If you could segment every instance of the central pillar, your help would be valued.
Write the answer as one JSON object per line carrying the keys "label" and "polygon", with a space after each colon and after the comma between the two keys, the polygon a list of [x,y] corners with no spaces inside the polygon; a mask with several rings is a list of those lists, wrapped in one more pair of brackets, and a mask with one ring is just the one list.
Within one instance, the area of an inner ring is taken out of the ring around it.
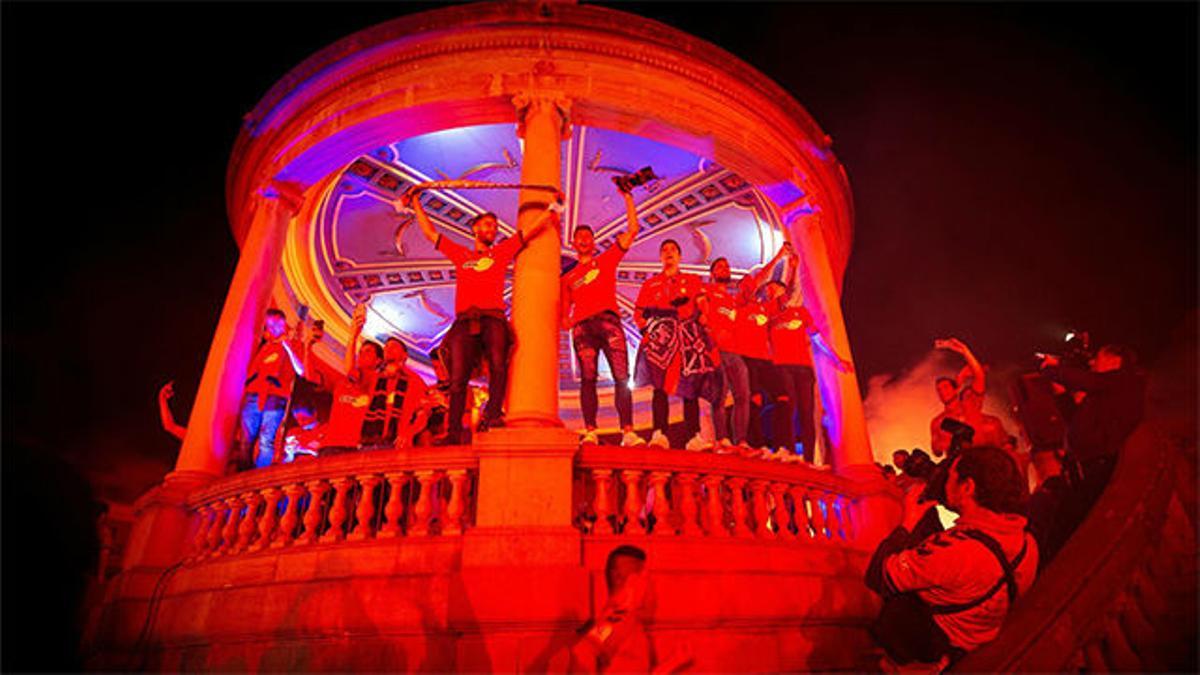
{"label": "central pillar", "polygon": [[[510,369],[507,419],[513,427],[562,427],[558,414],[558,317],[561,265],[560,225],[556,219],[547,229],[529,241],[516,260],[513,285],[513,322],[516,334],[516,346]],[[561,188],[561,143],[568,135],[569,103],[562,98],[544,94],[522,95],[514,97],[518,120],[518,135],[524,142],[520,182]],[[521,190],[519,196],[518,225],[523,231],[541,217],[547,204],[553,200],[553,195],[545,191]]]}

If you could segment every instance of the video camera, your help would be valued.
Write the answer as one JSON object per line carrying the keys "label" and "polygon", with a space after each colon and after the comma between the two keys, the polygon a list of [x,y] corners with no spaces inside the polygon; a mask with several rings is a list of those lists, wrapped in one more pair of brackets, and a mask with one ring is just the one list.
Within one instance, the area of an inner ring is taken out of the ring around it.
{"label": "video camera", "polygon": [[975,431],[973,427],[960,421],[947,417],[940,423],[940,428],[951,435],[951,441],[946,458],[935,466],[920,497],[920,502],[931,501],[936,501],[944,504],[946,499],[945,488],[951,466],[962,450],[973,442]]}

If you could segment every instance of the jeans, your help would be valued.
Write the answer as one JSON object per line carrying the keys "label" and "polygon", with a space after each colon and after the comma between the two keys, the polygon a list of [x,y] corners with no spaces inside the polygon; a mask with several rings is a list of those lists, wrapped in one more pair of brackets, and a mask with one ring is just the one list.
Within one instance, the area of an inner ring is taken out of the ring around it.
{"label": "jeans", "polygon": [[[750,388],[749,371],[742,356],[729,352],[720,352],[723,383],[714,415],[714,427],[718,439],[728,437],[735,445],[746,440],[750,413]],[[732,434],[727,437],[728,429],[724,408],[725,394],[732,390],[733,399]]]}
{"label": "jeans", "polygon": [[632,424],[632,395],[628,386],[629,376],[628,351],[622,326],[619,317],[611,312],[604,312],[576,323],[571,332],[573,344],[577,358],[581,380],[580,402],[585,424],[588,428],[595,428],[598,405],[597,387],[599,355],[602,351],[607,360],[614,380],[614,400],[622,428],[630,428]]}
{"label": "jeans", "polygon": [[245,453],[254,457],[254,467],[261,468],[271,465],[274,456],[276,437],[287,406],[287,399],[277,396],[268,396],[262,410],[258,407],[258,394],[249,394],[245,399],[241,413],[241,421],[245,446],[249,452]]}
{"label": "jeans", "polygon": [[796,439],[794,418],[798,413],[800,426],[800,441],[803,446],[803,456],[811,464],[815,458],[814,393],[815,376],[812,368],[808,366],[785,364],[776,366],[777,378],[779,389],[773,417],[773,434],[775,442],[790,452],[794,452]]}
{"label": "jeans", "polygon": [[453,436],[458,437],[463,429],[462,420],[465,409],[468,384],[472,373],[481,357],[487,360],[488,372],[488,400],[484,413],[484,419],[494,420],[502,416],[507,387],[507,364],[510,343],[508,323],[502,318],[488,314],[461,314],[444,339],[448,348],[450,382],[447,430]]}

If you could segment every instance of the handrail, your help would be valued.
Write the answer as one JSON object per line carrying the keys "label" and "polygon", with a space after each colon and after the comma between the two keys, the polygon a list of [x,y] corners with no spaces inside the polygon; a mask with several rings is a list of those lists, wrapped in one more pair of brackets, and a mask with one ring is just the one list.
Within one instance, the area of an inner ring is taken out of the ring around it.
{"label": "handrail", "polygon": [[586,447],[577,455],[575,495],[575,526],[585,534],[636,534],[716,537],[751,537],[796,543],[821,542],[856,547],[862,542],[865,488],[860,482],[806,465],[773,463],[736,456],[668,450]]}
{"label": "handrail", "polygon": [[1058,672],[1083,666],[1091,670],[1164,670],[1160,657],[1150,645],[1155,640],[1154,617],[1165,604],[1152,569],[1163,550],[1162,532],[1176,488],[1182,456],[1177,443],[1162,424],[1143,424],[1133,433],[1125,445],[1108,488],[1068,542],[1024,598],[1015,605],[998,638],[967,656],[955,669],[961,672]]}
{"label": "handrail", "polygon": [[185,562],[197,563],[213,558],[299,546],[386,538],[461,534],[474,523],[479,459],[477,450],[470,446],[361,452],[257,469],[216,481],[189,495],[188,506],[197,521]]}

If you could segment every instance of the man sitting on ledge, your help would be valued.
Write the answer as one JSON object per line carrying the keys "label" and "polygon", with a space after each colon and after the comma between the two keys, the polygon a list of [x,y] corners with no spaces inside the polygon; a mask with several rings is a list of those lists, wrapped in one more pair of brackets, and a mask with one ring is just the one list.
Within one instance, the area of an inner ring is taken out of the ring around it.
{"label": "man sitting on ledge", "polygon": [[995,638],[1015,599],[1033,583],[1036,574],[1038,553],[1036,543],[1026,531],[1024,512],[1027,497],[1026,482],[1012,458],[1001,449],[983,446],[964,449],[948,470],[943,503],[960,515],[954,527],[917,542],[910,532],[933,505],[933,500],[922,501],[923,486],[914,486],[905,493],[903,521],[877,548],[867,569],[866,585],[884,597],[882,612],[870,631],[896,665],[917,662],[936,664],[936,671],[949,667],[968,652]]}

